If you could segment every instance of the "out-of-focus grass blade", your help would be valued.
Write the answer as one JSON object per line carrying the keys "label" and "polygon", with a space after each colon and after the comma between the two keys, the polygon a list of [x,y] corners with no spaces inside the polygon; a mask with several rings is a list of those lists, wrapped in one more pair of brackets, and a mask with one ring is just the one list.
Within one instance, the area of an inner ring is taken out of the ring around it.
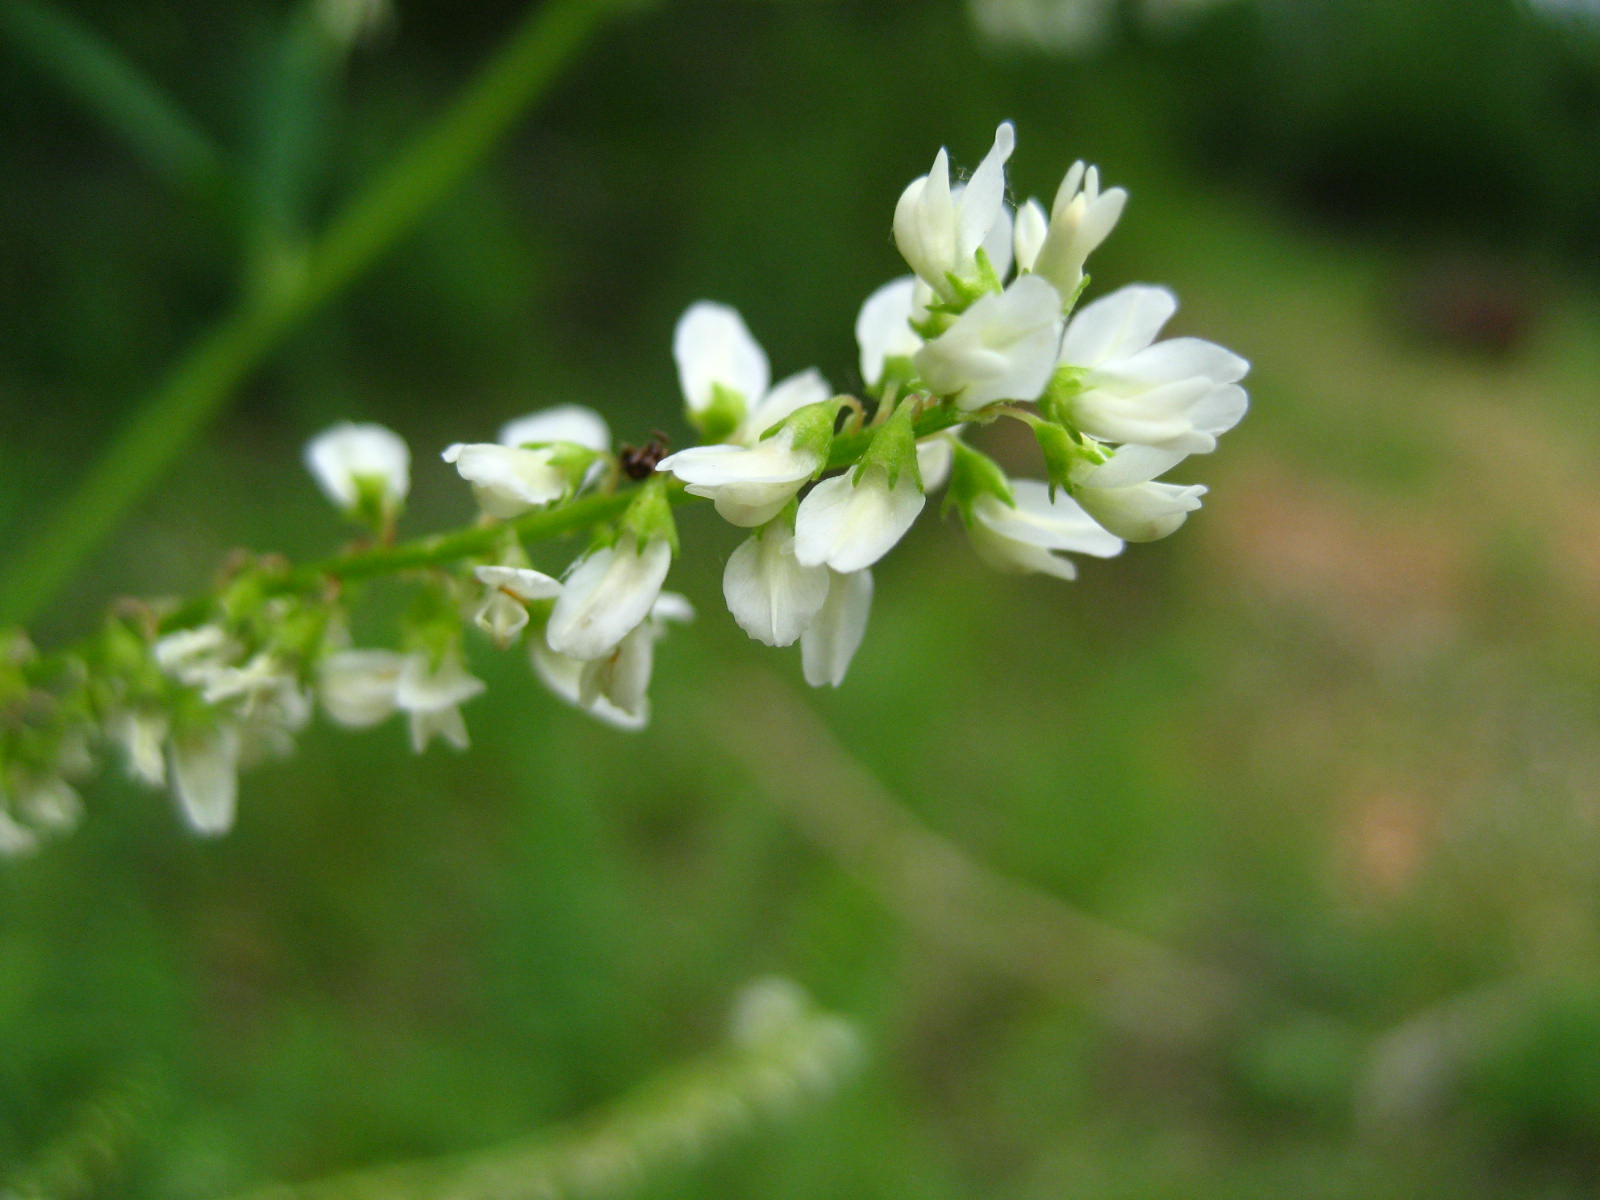
{"label": "out-of-focus grass blade", "polygon": [[179,189],[211,198],[225,189],[231,174],[225,155],[152,80],[91,31],[64,14],[34,0],[3,0],[0,4],[0,35],[130,146],[157,173]]}

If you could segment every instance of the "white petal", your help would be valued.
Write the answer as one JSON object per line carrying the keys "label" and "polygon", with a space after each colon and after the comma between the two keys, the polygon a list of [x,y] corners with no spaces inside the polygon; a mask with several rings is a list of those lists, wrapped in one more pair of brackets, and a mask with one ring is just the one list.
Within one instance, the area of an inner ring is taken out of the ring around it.
{"label": "white petal", "polygon": [[481,693],[485,688],[483,681],[469,674],[459,658],[449,653],[435,664],[426,653],[416,652],[406,656],[396,683],[395,702],[400,709],[412,713],[428,713],[453,708]]}
{"label": "white petal", "polygon": [[648,710],[648,687],[653,667],[655,633],[648,622],[642,622],[607,655],[585,662],[578,681],[579,704],[586,709],[593,709],[602,699],[620,714],[642,721]]}
{"label": "white petal", "polygon": [[736,310],[726,305],[704,301],[693,304],[680,319],[675,329],[673,350],[683,394],[690,410],[698,413],[711,405],[716,383],[741,395],[752,405],[767,393],[770,377],[767,357]]}
{"label": "white petal", "polygon": [[952,467],[954,452],[953,442],[954,434],[948,432],[924,439],[917,443],[917,463],[925,492],[931,492],[942,486],[948,479]]}
{"label": "white petal", "polygon": [[562,586],[560,581],[544,573],[527,568],[500,566],[478,566],[475,570],[476,578],[486,585],[503,591],[524,601],[555,598],[561,594]]}
{"label": "white petal", "polygon": [[997,128],[992,146],[961,192],[958,205],[957,259],[959,264],[965,264],[989,235],[1002,214],[1005,189],[1005,165],[1015,146],[1015,131],[1010,122],[1002,122]]}
{"label": "white petal", "polygon": [[723,578],[724,597],[735,620],[749,636],[770,646],[788,646],[798,639],[826,600],[829,585],[827,567],[802,565],[794,556],[794,535],[785,529],[771,528],[746,540],[730,555]]}
{"label": "white petal", "polygon": [[1013,236],[1016,265],[1019,271],[1032,271],[1048,231],[1048,220],[1042,205],[1036,199],[1030,199],[1016,211]]}
{"label": "white petal", "polygon": [[844,679],[850,664],[864,637],[869,616],[873,591],[873,580],[870,571],[863,570],[848,574],[830,573],[828,596],[823,606],[801,636],[802,662],[805,680],[812,686],[838,686]]}
{"label": "white petal", "polygon": [[531,450],[491,443],[463,444],[457,443],[443,451],[444,460],[454,464],[462,477],[473,485],[476,499],[485,513],[496,518],[510,518],[559,499],[566,493],[572,482],[565,471],[553,465],[548,449]]}
{"label": "white petal", "polygon": [[187,732],[175,738],[170,747],[170,775],[174,797],[184,818],[194,831],[205,836],[214,836],[228,831],[233,824],[236,806],[239,739],[237,730],[228,725],[217,725],[207,729]]}
{"label": "white petal", "polygon": [[737,483],[780,483],[805,481],[814,473],[820,461],[816,452],[794,449],[789,431],[785,430],[749,447],[722,444],[696,447],[677,452],[660,461],[657,470],[670,472],[686,483],[714,487]]}
{"label": "white petal", "polygon": [[305,450],[306,465],[321,489],[335,505],[346,510],[354,508],[359,500],[359,480],[373,480],[378,482],[386,501],[396,506],[408,493],[410,456],[406,442],[398,435],[381,425],[346,423],[334,426],[311,440]]}
{"label": "white petal", "polygon": [[1013,282],[1003,293],[985,295],[964,312],[944,334],[920,349],[913,361],[932,391],[955,399],[958,406],[969,412],[1000,400],[1035,400],[1049,381],[1056,364],[1060,333],[1060,297],[1049,282],[1030,274]]}
{"label": "white petal", "polygon": [[378,649],[350,649],[332,653],[323,660],[319,673],[319,696],[324,710],[335,722],[352,727],[364,727],[382,722],[396,710],[395,694],[400,675],[406,663],[406,656],[391,651]]}
{"label": "white petal", "polygon": [[1098,488],[1123,488],[1150,481],[1175,466],[1187,456],[1182,453],[1150,446],[1130,444],[1119,447],[1104,463],[1083,466],[1075,470],[1072,477],[1075,484]]}
{"label": "white petal", "polygon": [[1129,357],[1150,345],[1178,307],[1176,297],[1167,289],[1146,285],[1129,285],[1078,310],[1068,324],[1062,347],[1061,362],[1067,365],[1089,368],[1113,360]]}
{"label": "white petal", "polygon": [[630,713],[621,711],[602,695],[587,705],[580,702],[581,683],[586,663],[551,650],[541,639],[532,639],[530,659],[536,673],[545,686],[564,701],[618,728],[633,730],[641,729],[648,721],[648,702],[637,711]]}
{"label": "white petal", "polygon": [[651,540],[641,552],[635,552],[636,538],[628,533],[612,546],[594,552],[581,561],[568,579],[551,615],[547,633],[548,644],[559,653],[587,661],[607,653],[650,613],[671,564],[671,547],[662,539]]}
{"label": "white petal", "polygon": [[893,489],[889,488],[886,472],[881,468],[868,468],[856,484],[851,471],[818,483],[800,504],[796,520],[795,554],[801,563],[812,566],[824,563],[840,573],[858,572],[879,560],[908,530],[925,504],[925,495],[908,469],[900,474]]}
{"label": "white petal", "polygon": [[860,365],[863,381],[875,385],[882,376],[886,360],[891,357],[912,357],[922,345],[922,340],[910,326],[916,304],[916,280],[914,276],[902,276],[880,287],[866,299],[857,317],[855,332],[860,350]]}
{"label": "white petal", "polygon": [[893,223],[893,233],[898,249],[916,274],[938,290],[946,286],[945,273],[956,268],[958,261],[957,215],[951,194],[947,152],[941,148],[928,175],[915,180],[906,188],[897,202]]}
{"label": "white petal", "polygon": [[742,424],[738,440],[752,444],[774,426],[800,408],[829,399],[833,393],[824,377],[814,367],[789,376],[775,385],[764,398],[750,397],[753,407]]}
{"label": "white petal", "polygon": [[1074,563],[1051,552],[1071,551],[1105,557],[1115,556],[1124,547],[1121,539],[1101,528],[1074,500],[1060,492],[1051,501],[1047,484],[1036,480],[1015,480],[1012,484],[1015,508],[986,493],[974,504],[974,523],[968,528],[971,541],[980,558],[997,570],[1014,573],[1039,572],[1067,579],[1076,578]]}
{"label": "white petal", "polygon": [[601,453],[609,450],[611,443],[610,431],[604,419],[595,411],[585,406],[570,404],[545,409],[508,422],[499,431],[498,442],[511,447],[554,442],[570,442]]}
{"label": "white petal", "polygon": [[1080,488],[1079,499],[1083,508],[1100,524],[1113,534],[1132,542],[1152,541],[1167,536],[1183,524],[1189,512],[1197,510],[1207,489],[1202,485],[1179,485],[1155,482],[1147,482],[1133,486],[1113,489]]}

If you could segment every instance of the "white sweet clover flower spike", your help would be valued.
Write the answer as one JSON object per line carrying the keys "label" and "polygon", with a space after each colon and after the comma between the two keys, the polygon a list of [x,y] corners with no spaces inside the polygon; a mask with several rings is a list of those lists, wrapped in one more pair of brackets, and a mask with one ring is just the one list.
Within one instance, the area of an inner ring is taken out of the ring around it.
{"label": "white sweet clover flower spike", "polygon": [[980,283],[976,254],[1003,215],[1005,183],[1004,166],[1014,147],[1014,129],[1008,121],[997,128],[993,146],[964,188],[952,191],[947,152],[941,148],[928,175],[913,181],[903,192],[896,206],[893,227],[897,248],[916,274],[947,300],[960,300],[962,287]]}
{"label": "white sweet clover flower spike", "polygon": [[320,663],[318,678],[318,696],[323,709],[332,720],[347,727],[360,728],[376,725],[387,719],[396,711],[399,679],[408,662],[408,657],[395,651],[380,649],[342,649],[329,654]]}
{"label": "white sweet clover flower spike", "polygon": [[926,318],[926,307],[918,303],[917,279],[913,276],[902,276],[880,287],[869,296],[860,309],[855,326],[855,332],[860,352],[861,377],[868,386],[880,384],[888,364],[896,360],[910,360],[923,345],[923,340],[912,327],[912,322]]}
{"label": "white sweet clover flower spike", "polygon": [[1069,580],[1076,578],[1076,565],[1060,554],[1070,552],[1110,558],[1122,552],[1123,540],[1099,526],[1074,500],[1059,491],[1052,501],[1048,484],[1035,480],[1012,481],[1013,506],[989,491],[977,496],[971,504],[968,528],[970,541],[982,561],[1004,573],[1042,573]]}
{"label": "white sweet clover flower spike", "polygon": [[[1084,278],[1083,267],[1088,257],[1112,231],[1126,203],[1128,193],[1122,188],[1113,188],[1100,192],[1098,170],[1079,161],[1072,165],[1058,189],[1052,207],[1046,235],[1033,253],[1029,269],[1051,282],[1068,303],[1076,296]],[[1037,231],[1034,219],[1030,215],[1028,237],[1030,241]]]}
{"label": "white sweet clover flower spike", "polygon": [[787,646],[798,640],[822,607],[829,592],[829,570],[821,565],[804,566],[795,556],[795,537],[788,520],[778,520],[758,531],[738,547],[728,559],[723,578],[724,597],[737,624],[752,638],[773,647]]}
{"label": "white sweet clover flower spike", "polygon": [[546,636],[551,649],[578,660],[596,659],[608,653],[647,616],[659,595],[671,563],[672,548],[665,538],[651,539],[641,548],[635,533],[624,533],[615,544],[594,551],[580,560],[563,584],[563,590],[551,614]]}
{"label": "white sweet clover flower spike", "polygon": [[476,578],[487,587],[485,599],[474,614],[474,623],[488,634],[499,648],[505,649],[518,637],[529,622],[528,604],[535,601],[558,598],[563,588],[559,580],[533,569],[510,566],[480,566],[475,569]]}
{"label": "white sweet clover flower spike", "polygon": [[323,493],[341,510],[368,523],[391,521],[400,509],[410,489],[410,452],[403,438],[379,424],[345,423],[335,425],[309,441],[305,449],[305,464]]}
{"label": "white sweet clover flower spike", "polygon": [[1138,445],[1124,445],[1099,464],[1083,458],[1072,469],[1073,494],[1083,509],[1108,531],[1130,542],[1152,541],[1168,536],[1183,524],[1189,513],[1199,508],[1207,487],[1156,482],[1154,478],[1169,469],[1182,457],[1171,452]]}
{"label": "white sweet clover flower spike", "polygon": [[458,706],[485,690],[483,681],[469,674],[455,652],[449,652],[436,661],[427,653],[419,651],[407,655],[395,684],[394,706],[409,715],[411,748],[420,754],[435,736],[440,736],[458,749],[467,749],[470,740]]}
{"label": "white sweet clover flower spike", "polygon": [[1055,369],[1061,340],[1060,296],[1045,279],[1029,275],[1015,281],[1001,293],[980,297],[947,330],[915,353],[914,365],[930,390],[954,401],[962,411],[974,411],[1001,400],[1032,401],[1043,392]]}
{"label": "white sweet clover flower spike", "polygon": [[195,832],[203,836],[216,836],[227,832],[234,823],[237,799],[237,780],[241,749],[240,730],[229,722],[217,722],[201,728],[179,731],[173,736],[169,750],[169,774],[173,796],[184,819]]}
{"label": "white sweet clover flower spike", "polygon": [[1068,323],[1061,351],[1066,409],[1071,422],[1082,432],[1107,441],[1140,444],[1185,455],[1213,451],[1218,436],[1239,422],[1248,407],[1246,392],[1236,384],[1250,369],[1247,361],[1219,346],[1197,338],[1154,340],[1178,304],[1167,289],[1133,284],[1082,308]]}
{"label": "white sweet clover flower spike", "polygon": [[830,570],[828,592],[825,602],[801,635],[803,677],[813,687],[840,686],[864,637],[870,613],[873,590],[873,579],[870,570],[864,570],[843,574]]}
{"label": "white sweet clover flower spike", "polygon": [[816,484],[800,503],[796,518],[795,555],[806,566],[826,565],[835,571],[848,574],[869,567],[891,549],[909,529],[924,506],[926,499],[917,470],[917,459],[910,407],[902,407],[877,430],[858,467]]}

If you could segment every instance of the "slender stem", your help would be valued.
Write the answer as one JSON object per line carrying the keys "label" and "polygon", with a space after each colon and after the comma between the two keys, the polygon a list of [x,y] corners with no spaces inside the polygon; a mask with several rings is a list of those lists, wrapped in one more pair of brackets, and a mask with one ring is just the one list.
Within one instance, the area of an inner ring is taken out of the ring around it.
{"label": "slender stem", "polygon": [[5,0],[0,5],[0,32],[32,60],[37,69],[49,76],[137,151],[161,175],[184,190],[215,194],[231,177],[225,155],[158,86],[107,42],[54,7],[23,0]]}
{"label": "slender stem", "polygon": [[346,286],[451,188],[546,88],[602,19],[636,0],[555,0],[533,6],[523,23],[453,105],[402,154],[391,169],[355,198],[310,251],[303,272],[286,277],[280,288],[245,303],[202,337],[147,400],[77,489],[8,570],[0,587],[0,624],[28,622],[186,446],[236,387],[288,331]]}

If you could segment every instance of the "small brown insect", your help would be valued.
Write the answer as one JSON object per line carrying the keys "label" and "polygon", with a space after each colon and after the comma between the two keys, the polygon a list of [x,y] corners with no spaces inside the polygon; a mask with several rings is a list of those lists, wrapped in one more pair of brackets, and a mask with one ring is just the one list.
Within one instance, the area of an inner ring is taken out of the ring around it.
{"label": "small brown insect", "polygon": [[619,451],[619,459],[622,470],[630,479],[641,480],[653,473],[657,465],[668,453],[670,445],[667,435],[656,429],[647,445],[639,448],[625,443]]}

